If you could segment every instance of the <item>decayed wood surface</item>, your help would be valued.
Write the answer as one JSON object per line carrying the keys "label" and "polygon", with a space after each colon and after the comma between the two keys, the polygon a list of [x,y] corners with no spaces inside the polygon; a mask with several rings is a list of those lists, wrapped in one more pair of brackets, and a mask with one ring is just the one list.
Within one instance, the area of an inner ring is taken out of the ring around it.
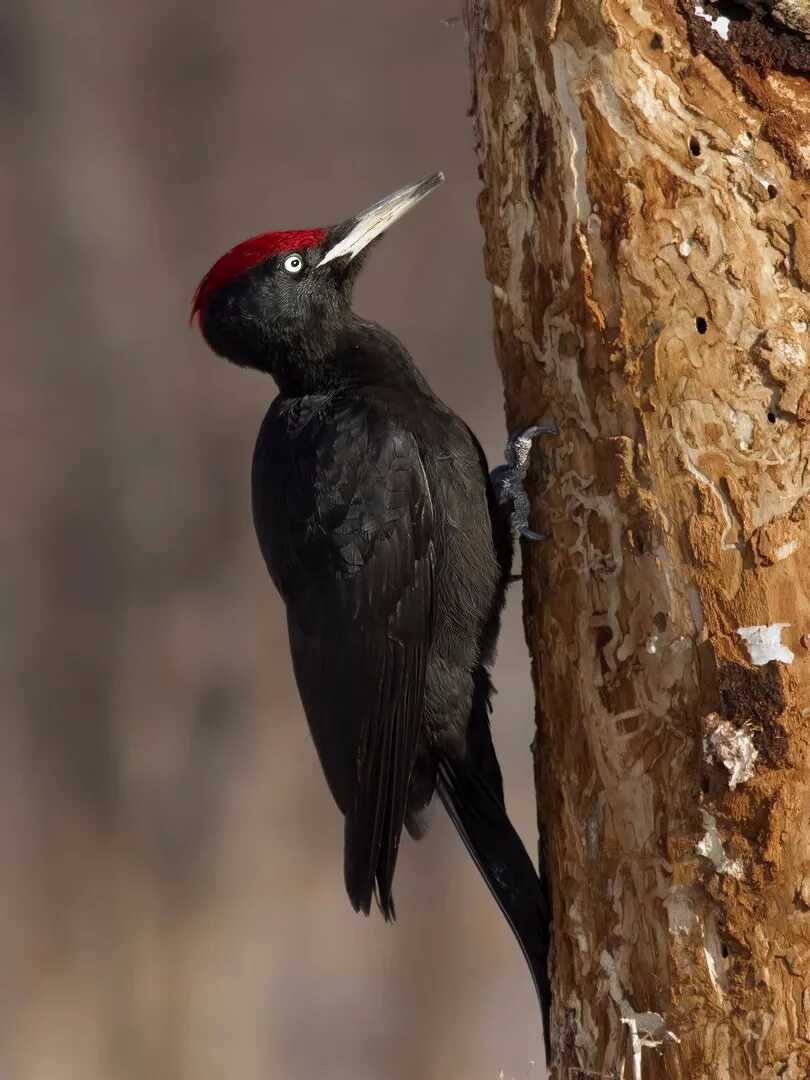
{"label": "decayed wood surface", "polygon": [[[730,1080],[810,1076],[810,280],[810,43],[801,35],[748,10],[644,0],[566,0],[561,5],[523,0],[469,0],[467,12],[487,270],[494,292],[496,336],[511,430],[544,416],[559,424],[560,437],[545,444],[547,468],[534,474],[536,525],[551,527],[552,541],[524,549],[527,631],[535,663],[538,704],[537,778],[555,908],[553,1040],[557,1075]],[[802,3],[788,5],[800,27]]]}

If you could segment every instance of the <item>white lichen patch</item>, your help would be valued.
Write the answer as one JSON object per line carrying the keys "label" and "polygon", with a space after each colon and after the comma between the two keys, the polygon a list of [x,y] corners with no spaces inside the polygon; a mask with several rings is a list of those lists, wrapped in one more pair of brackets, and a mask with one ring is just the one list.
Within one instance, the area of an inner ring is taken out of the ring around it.
{"label": "white lichen patch", "polygon": [[703,750],[705,759],[710,764],[721,763],[729,773],[729,788],[733,790],[737,785],[751,779],[758,754],[749,731],[744,728],[736,728],[728,721],[720,718],[717,713],[711,713],[704,718]]}
{"label": "white lichen patch", "polygon": [[704,954],[711,983],[716,992],[720,993],[719,974],[719,970],[717,965],[716,956],[704,945]]}
{"label": "white lichen patch", "polygon": [[709,977],[713,987],[718,996],[722,999],[727,991],[727,982],[723,949],[718,929],[716,914],[710,912],[702,922],[703,951]]}
{"label": "white lichen patch", "polygon": [[776,548],[774,555],[774,560],[778,562],[783,560],[795,553],[798,548],[799,544],[798,540],[793,539]]}
{"label": "white lichen patch", "polygon": [[696,3],[694,9],[696,16],[710,23],[713,30],[724,40],[728,40],[730,25],[730,19],[725,16],[714,16],[707,12],[701,3]]}
{"label": "white lichen patch", "polygon": [[775,351],[777,354],[777,359],[782,361],[785,365],[796,368],[800,368],[807,365],[807,351],[797,343],[783,338],[778,338],[775,343]]}
{"label": "white lichen patch", "polygon": [[672,886],[663,902],[667,915],[670,932],[674,934],[690,934],[698,927],[698,918],[691,904],[688,890],[682,886]]}
{"label": "white lichen patch", "polygon": [[774,660],[786,663],[792,663],[795,657],[793,652],[781,642],[781,634],[783,630],[789,627],[790,623],[776,623],[768,625],[757,625],[739,628],[736,633],[746,644],[751,662],[756,666],[762,666]]}
{"label": "white lichen patch", "polygon": [[730,860],[726,855],[723,844],[718,832],[715,817],[702,810],[703,824],[705,831],[703,838],[696,845],[696,850],[698,854],[711,861],[718,873],[740,879],[744,878],[744,868],[741,859]]}
{"label": "white lichen patch", "polygon": [[619,1009],[621,1023],[629,1028],[633,1055],[633,1080],[642,1080],[641,1055],[643,1047],[657,1047],[666,1042],[681,1042],[675,1033],[668,1029],[662,1016],[656,1012],[637,1012],[631,1005],[625,996],[619,978],[615,960],[607,950],[602,950],[600,957],[600,965],[607,980],[610,996]]}
{"label": "white lichen patch", "polygon": [[749,449],[753,441],[755,427],[753,417],[749,414],[745,412],[735,410],[731,410],[730,415],[731,422],[738,436],[740,449]]}

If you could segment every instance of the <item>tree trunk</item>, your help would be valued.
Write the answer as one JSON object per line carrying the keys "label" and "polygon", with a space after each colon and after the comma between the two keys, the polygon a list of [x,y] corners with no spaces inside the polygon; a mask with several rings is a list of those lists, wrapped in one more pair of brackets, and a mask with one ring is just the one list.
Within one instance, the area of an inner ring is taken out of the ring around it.
{"label": "tree trunk", "polygon": [[554,1056],[557,1076],[703,1079],[810,1076],[810,387],[808,376],[810,305],[810,22],[806,0],[723,6],[667,0],[467,0],[488,276],[493,284],[497,343],[511,430],[544,417],[557,423],[560,437],[544,442],[546,468],[534,474],[535,526],[551,529],[550,543],[524,545],[527,636],[534,661],[538,707],[537,791],[554,899]]}

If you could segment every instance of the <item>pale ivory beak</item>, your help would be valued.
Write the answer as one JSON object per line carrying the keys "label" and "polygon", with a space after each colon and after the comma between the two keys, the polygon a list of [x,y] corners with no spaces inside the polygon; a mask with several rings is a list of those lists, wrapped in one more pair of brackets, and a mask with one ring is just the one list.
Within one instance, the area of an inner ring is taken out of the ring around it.
{"label": "pale ivory beak", "polygon": [[345,257],[352,259],[371,243],[443,181],[444,177],[441,172],[437,172],[418,182],[407,186],[382,199],[360,214],[349,223],[349,233],[328,250],[317,266],[322,266],[338,258]]}

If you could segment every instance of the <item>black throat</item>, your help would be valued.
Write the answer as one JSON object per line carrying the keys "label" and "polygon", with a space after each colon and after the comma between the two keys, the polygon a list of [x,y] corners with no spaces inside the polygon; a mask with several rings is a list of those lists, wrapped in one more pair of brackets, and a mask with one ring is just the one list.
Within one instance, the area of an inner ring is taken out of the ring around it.
{"label": "black throat", "polygon": [[372,387],[405,390],[410,393],[433,395],[428,384],[399,340],[381,326],[363,319],[349,311],[342,324],[329,326],[326,333],[309,334],[292,332],[274,338],[267,368],[284,396],[297,397],[315,393],[326,393],[339,389]]}

